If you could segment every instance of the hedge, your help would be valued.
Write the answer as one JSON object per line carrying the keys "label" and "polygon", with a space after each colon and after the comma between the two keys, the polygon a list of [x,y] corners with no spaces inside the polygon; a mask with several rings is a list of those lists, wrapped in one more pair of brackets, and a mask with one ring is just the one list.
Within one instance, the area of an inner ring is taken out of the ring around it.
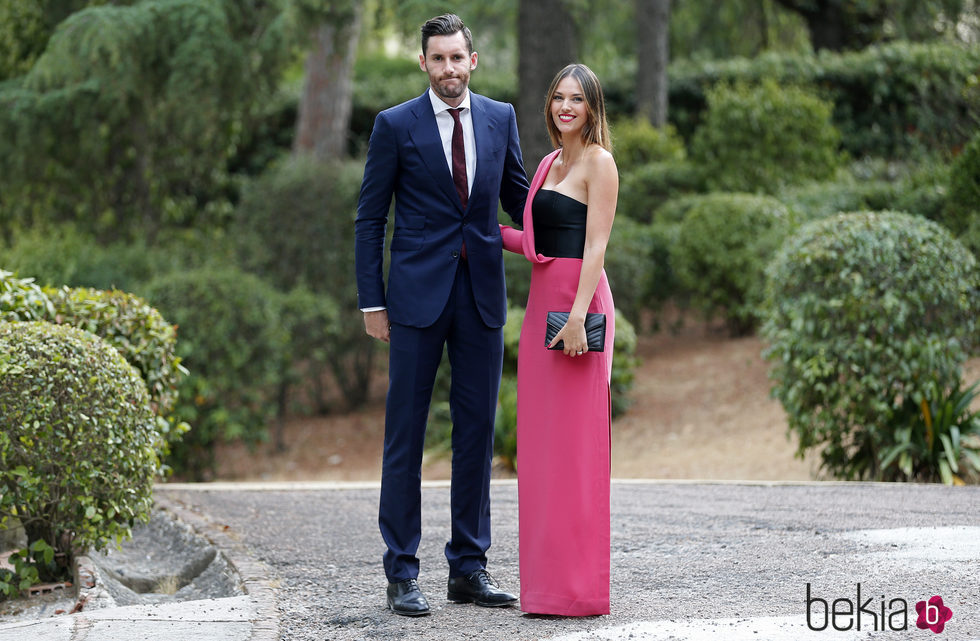
{"label": "hedge", "polygon": [[685,138],[690,138],[700,123],[710,89],[720,83],[758,83],[770,78],[781,84],[803,84],[818,90],[823,98],[834,103],[833,121],[842,134],[842,145],[854,158],[866,155],[896,157],[922,147],[952,149],[968,140],[980,125],[980,91],[973,80],[980,65],[980,48],[955,43],[939,42],[920,44],[895,42],[848,53],[792,54],[765,53],[753,59],[739,58],[712,62],[678,61],[669,67],[669,96],[671,120]]}
{"label": "hedge", "polygon": [[797,213],[773,197],[748,194],[714,193],[695,198],[678,228],[676,243],[671,250],[670,261],[676,273],[680,288],[690,293],[693,305],[701,308],[709,317],[722,317],[732,335],[743,335],[754,329],[760,317],[760,307],[764,297],[766,265],[797,223]]}
{"label": "hedge", "polygon": [[[772,363],[773,393],[788,413],[789,429],[799,437],[798,455],[812,449],[819,452],[824,470],[845,479],[903,480],[950,480],[962,461],[951,446],[948,460],[937,430],[942,421],[924,408],[943,406],[959,393],[962,364],[975,346],[980,310],[980,280],[974,256],[943,227],[922,217],[892,212],[855,212],[808,223],[788,239],[769,267],[763,333],[770,345],[767,354]],[[929,433],[928,449],[917,452],[902,448],[914,440],[912,430]],[[945,423],[950,445],[961,446],[959,435],[967,436],[968,426]]]}

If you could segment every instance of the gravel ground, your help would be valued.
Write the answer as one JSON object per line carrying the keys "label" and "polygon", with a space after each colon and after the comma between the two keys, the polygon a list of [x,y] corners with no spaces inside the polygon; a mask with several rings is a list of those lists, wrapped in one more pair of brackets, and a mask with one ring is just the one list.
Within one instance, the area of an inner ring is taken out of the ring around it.
{"label": "gravel ground", "polygon": [[[610,638],[602,630],[639,622],[659,622],[662,632],[654,636],[625,632],[619,638],[694,639],[666,633],[680,624],[709,631],[703,638],[727,639],[722,626],[773,616],[807,634],[806,584],[815,598],[855,600],[858,582],[873,611],[880,611],[884,595],[888,615],[901,609],[895,598],[908,603],[908,632],[887,632],[883,639],[932,638],[932,633],[915,629],[915,602],[940,594],[955,614],[940,639],[980,639],[980,527],[976,527],[980,488],[901,484],[743,484],[614,482],[612,496],[612,615],[579,619],[525,615],[515,608],[487,609],[445,601],[446,565],[442,549],[449,535],[449,489],[442,485],[423,489],[423,528],[420,583],[433,608],[432,616],[416,618],[396,617],[385,609],[381,538],[377,528],[378,489],[240,490],[221,491],[163,486],[160,495],[206,517],[279,575],[280,639],[291,641],[418,638],[437,640],[478,639]],[[493,485],[493,544],[488,568],[504,588],[518,593],[516,485],[507,483]],[[817,626],[821,608],[812,605]],[[779,639],[803,638],[789,633]]]}

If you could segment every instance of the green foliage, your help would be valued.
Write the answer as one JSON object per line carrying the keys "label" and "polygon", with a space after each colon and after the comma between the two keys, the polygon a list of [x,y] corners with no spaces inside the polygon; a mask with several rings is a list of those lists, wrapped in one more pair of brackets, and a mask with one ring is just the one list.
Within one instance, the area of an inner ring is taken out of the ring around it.
{"label": "green foliage", "polygon": [[13,273],[0,269],[0,321],[26,321],[50,319],[54,314],[54,309],[49,299],[42,289],[34,283],[33,279],[17,279]]}
{"label": "green foliage", "polygon": [[[363,165],[359,162],[319,163],[310,157],[298,157],[270,170],[247,185],[235,215],[236,241],[241,262],[247,270],[259,275],[282,291],[303,287],[315,294],[332,300],[339,311],[335,329],[338,333],[331,339],[325,332],[321,335],[316,360],[310,363],[322,370],[328,367],[350,408],[360,407],[367,399],[378,345],[364,334],[363,317],[357,306],[353,230]],[[317,336],[310,335],[305,339],[316,342]]]}
{"label": "green foliage", "polygon": [[639,364],[639,360],[636,356],[637,336],[633,325],[617,308],[614,344],[613,365],[611,375],[611,394],[612,414],[614,418],[626,413],[632,402],[630,398],[635,376],[635,369]]}
{"label": "green foliage", "polygon": [[43,569],[46,575],[56,573],[55,556],[55,550],[43,540],[38,539],[26,547],[15,551],[7,558],[14,570],[0,569],[0,602],[6,597],[15,597],[41,581],[39,567]]}
{"label": "green foliage", "polygon": [[216,441],[240,438],[253,441],[266,438],[268,422],[275,412],[286,338],[283,333],[281,295],[264,281],[231,267],[220,269],[200,269],[164,275],[146,285],[141,293],[179,328],[177,355],[190,372],[179,383],[175,417],[194,426],[187,436],[173,448],[172,465],[177,472],[201,478],[210,473],[213,463],[213,446]]}
{"label": "green foliage", "polygon": [[513,375],[506,375],[502,377],[495,418],[494,441],[494,454],[501,465],[510,470],[516,470],[517,436],[517,378]]}
{"label": "green foliage", "polygon": [[678,61],[669,67],[671,119],[685,137],[689,137],[699,124],[706,105],[706,96],[716,84],[756,84],[768,79],[781,85],[794,84],[814,87],[834,106],[833,120],[842,135],[841,144],[854,158],[866,155],[898,157],[923,147],[931,149],[951,149],[969,139],[980,125],[980,102],[972,80],[980,63],[980,49],[949,42],[922,44],[896,42],[843,54],[789,54],[767,53],[755,57],[706,62]]}
{"label": "green foliage", "polygon": [[683,141],[677,134],[675,129],[669,125],[662,128],[655,127],[644,118],[622,119],[612,123],[613,143],[617,166],[621,173],[627,173],[643,165],[659,162],[679,162],[686,159],[686,152]]}
{"label": "green foliage", "polygon": [[614,150],[621,179],[620,196],[617,207],[618,212],[641,222],[649,222],[655,209],[666,200],[679,195],[701,190],[704,182],[700,171],[694,164],[687,162],[687,156],[683,141],[672,126],[656,128],[643,118],[621,120],[613,126]]}
{"label": "green foliage", "polygon": [[621,171],[621,185],[617,212],[640,222],[650,222],[655,211],[667,201],[685,195],[706,191],[705,183],[706,177],[700,167],[694,163],[686,161],[656,162],[640,165],[627,172]]}
{"label": "green foliage", "polygon": [[760,86],[738,85],[719,85],[709,91],[707,113],[692,142],[692,156],[704,169],[708,186],[715,190],[775,193],[781,186],[832,176],[840,161],[837,149],[841,137],[830,121],[832,105],[803,88],[795,86],[780,86],[766,79]]}
{"label": "green foliage", "polygon": [[791,186],[780,191],[778,199],[800,211],[803,218],[811,220],[827,217],[841,212],[865,210],[881,210],[895,207],[897,196],[897,187],[895,183],[883,180],[858,181],[846,176],[831,180]]}
{"label": "green foliage", "polygon": [[158,311],[141,298],[119,290],[105,291],[82,288],[64,288],[46,291],[54,307],[54,314],[51,320],[79,328],[101,337],[118,350],[142,376],[149,392],[151,407],[160,414],[168,414],[176,402],[178,381],[185,373],[176,354],[176,328],[165,320]]}
{"label": "green foliage", "polygon": [[[314,411],[327,412],[327,406],[321,378],[325,364],[330,364],[330,354],[336,349],[332,346],[341,341],[339,320],[341,313],[333,298],[323,293],[318,294],[304,286],[297,286],[287,292],[282,299],[282,320],[286,343],[282,363],[279,414],[281,418],[287,411],[286,403],[291,389],[297,387],[309,393],[297,395],[301,398],[310,397]],[[310,409],[308,404],[306,408],[298,404],[297,409]]]}
{"label": "green foliage", "polygon": [[766,50],[804,53],[812,50],[806,25],[798,14],[785,8],[776,0],[762,0],[758,2],[680,2],[672,4],[670,26],[670,51],[673,59],[721,59],[736,56],[752,57]]}
{"label": "green foliage", "polygon": [[681,287],[691,294],[693,303],[702,308],[708,316],[721,315],[734,336],[750,332],[757,324],[764,295],[766,265],[796,224],[796,213],[773,197],[745,194],[715,193],[696,198],[680,224],[675,245],[671,253],[671,261]]}
{"label": "green foliage", "polygon": [[942,158],[922,157],[909,164],[883,161],[879,159],[865,159],[853,163],[847,172],[841,171],[830,181],[812,182],[783,189],[779,194],[780,200],[800,210],[806,219],[816,219],[847,211],[902,211],[919,215],[942,222],[942,211],[946,203],[949,180],[949,167]]}
{"label": "green foliage", "polygon": [[266,3],[242,3],[229,0],[145,0],[135,5],[91,7],[72,14],[58,26],[43,52],[27,74],[0,87],[0,223],[77,220],[107,236],[153,235],[163,227],[226,222],[231,185],[226,164],[240,141],[245,140],[252,110],[266,98],[288,51],[273,5]]}
{"label": "green foliage", "polygon": [[[0,527],[17,518],[27,534],[28,549],[21,552],[23,563],[33,558],[41,580],[49,580],[68,567],[67,560],[73,549],[102,548],[110,541],[127,537],[134,522],[146,519],[152,506],[152,484],[158,465],[153,417],[146,388],[137,371],[108,343],[80,329],[38,321],[0,323]],[[31,580],[35,577],[18,570],[21,579]]]}
{"label": "green foliage", "polygon": [[[773,394],[788,413],[790,430],[799,436],[798,455],[812,448],[819,449],[823,468],[836,477],[881,479],[897,477],[896,471],[885,465],[895,447],[905,442],[904,430],[912,426],[904,403],[945,402],[937,391],[958,389],[961,367],[977,339],[980,277],[974,257],[940,225],[917,216],[891,212],[858,212],[810,222],[788,239],[768,268],[766,316],[762,332],[770,344],[766,355],[772,362]],[[926,473],[915,468],[929,457],[908,450],[916,459],[912,469],[919,479]],[[903,458],[897,467],[908,469]]]}
{"label": "green foliage", "polygon": [[220,230],[210,229],[172,231],[159,236],[152,242],[145,237],[125,241],[105,242],[79,225],[66,223],[58,226],[40,225],[12,233],[9,242],[0,245],[0,264],[15,268],[18,272],[32,275],[39,284],[51,287],[62,286],[133,290],[158,275],[189,268],[226,265],[234,256],[227,235]]}
{"label": "green foliage", "polygon": [[980,135],[976,135],[954,162],[950,171],[948,199],[940,220],[949,228],[973,251],[976,256],[980,256]]}
{"label": "green foliage", "polygon": [[56,26],[70,14],[86,7],[108,4],[132,4],[132,1],[122,0],[0,0],[0,81],[27,73],[43,52]]}
{"label": "green foliage", "polygon": [[104,291],[82,288],[64,288],[46,291],[53,305],[54,313],[48,320],[82,329],[100,337],[113,347],[140,373],[148,389],[150,406],[156,415],[157,431],[161,439],[157,446],[162,458],[189,428],[171,415],[177,402],[179,381],[188,374],[176,352],[176,328],[165,320],[158,311],[141,298],[119,290]]}
{"label": "green foliage", "polygon": [[904,426],[896,429],[894,445],[884,455],[881,465],[881,473],[884,480],[920,481],[962,485],[967,480],[975,482],[980,478],[980,413],[971,409],[971,405],[978,396],[978,382],[965,389],[943,390],[933,383],[919,402],[910,397],[905,399],[901,409],[896,412],[896,424]]}
{"label": "green foliage", "polygon": [[639,324],[642,310],[656,307],[671,296],[675,290],[675,279],[669,260],[671,243],[670,231],[666,226],[652,224],[646,225],[625,217],[619,217],[613,226],[605,261],[605,268],[614,297],[617,311],[634,324]]}

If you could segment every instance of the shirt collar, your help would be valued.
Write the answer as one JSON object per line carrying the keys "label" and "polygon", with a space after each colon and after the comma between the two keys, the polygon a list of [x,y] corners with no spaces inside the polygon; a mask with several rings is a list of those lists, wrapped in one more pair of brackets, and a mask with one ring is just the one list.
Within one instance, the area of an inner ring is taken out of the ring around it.
{"label": "shirt collar", "polygon": [[[434,112],[437,115],[452,108],[439,97],[430,86],[428,93]],[[470,109],[470,94],[467,88],[466,94],[462,102],[457,106],[462,109]]]}

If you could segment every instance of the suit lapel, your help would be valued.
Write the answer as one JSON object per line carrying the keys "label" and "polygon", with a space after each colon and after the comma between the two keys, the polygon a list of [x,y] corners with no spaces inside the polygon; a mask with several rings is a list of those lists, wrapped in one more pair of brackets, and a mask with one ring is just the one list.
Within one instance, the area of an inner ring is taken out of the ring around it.
{"label": "suit lapel", "polygon": [[486,198],[487,180],[489,175],[487,171],[482,171],[493,165],[492,161],[494,148],[495,124],[488,115],[482,97],[470,92],[470,102],[475,143],[477,155],[476,172],[470,196],[470,201],[480,198]]}
{"label": "suit lapel", "polygon": [[450,170],[445,158],[445,153],[428,93],[424,93],[417,101],[412,111],[416,118],[409,133],[433,179],[442,189],[450,200],[461,210],[462,206],[457,195]]}

